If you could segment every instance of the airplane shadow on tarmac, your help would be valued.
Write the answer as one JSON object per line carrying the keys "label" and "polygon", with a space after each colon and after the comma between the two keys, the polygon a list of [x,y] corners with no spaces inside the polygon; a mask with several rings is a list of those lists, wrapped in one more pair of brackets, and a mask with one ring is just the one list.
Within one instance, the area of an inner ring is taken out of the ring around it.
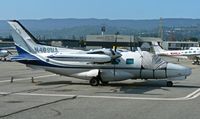
{"label": "airplane shadow on tarmac", "polygon": [[[176,83],[175,83],[173,87],[167,87],[166,85],[166,81],[162,80],[158,80],[154,81],[150,81],[134,82],[115,82],[110,82],[109,84],[105,85],[96,86],[99,88],[99,87],[102,88],[105,86],[106,87],[111,87],[111,89],[108,89],[108,91],[103,90],[102,92],[100,88],[96,93],[109,93],[126,94],[139,94],[156,95],[164,95],[161,93],[145,93],[152,90],[154,90],[159,89],[165,91],[171,91],[171,89],[176,88],[200,88],[200,86],[193,86],[183,85]],[[42,86],[57,85],[63,85],[61,84],[70,85],[86,85],[90,86],[88,82],[88,81],[77,82],[67,81],[52,81],[50,82],[41,82],[37,83],[38,86]]]}

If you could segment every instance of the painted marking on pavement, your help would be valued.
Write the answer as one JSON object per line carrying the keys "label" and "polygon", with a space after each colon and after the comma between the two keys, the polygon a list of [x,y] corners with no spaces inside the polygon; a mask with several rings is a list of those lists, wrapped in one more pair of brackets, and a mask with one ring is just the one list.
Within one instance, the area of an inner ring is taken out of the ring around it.
{"label": "painted marking on pavement", "polygon": [[[84,98],[94,98],[109,99],[115,99],[130,100],[148,100],[163,101],[176,101],[187,100],[191,100],[196,98],[200,96],[200,88],[198,89],[184,97],[172,98],[162,98],[156,97],[158,98],[146,97],[129,97],[113,96],[103,96],[81,95],[76,95],[60,94],[50,94],[34,93],[14,93],[10,95],[13,95],[29,96],[37,96],[52,97],[69,97]],[[3,95],[10,94],[10,92],[0,92],[0,95]]]}
{"label": "painted marking on pavement", "polygon": [[[44,78],[54,76],[56,76],[56,74],[53,74],[49,75],[43,75],[34,77],[32,78],[36,79],[40,78]],[[15,81],[21,81],[26,80],[30,80],[32,77],[27,77],[29,78],[24,78],[12,79]],[[0,83],[10,82],[12,80],[10,79],[8,80],[4,80],[0,81]]]}

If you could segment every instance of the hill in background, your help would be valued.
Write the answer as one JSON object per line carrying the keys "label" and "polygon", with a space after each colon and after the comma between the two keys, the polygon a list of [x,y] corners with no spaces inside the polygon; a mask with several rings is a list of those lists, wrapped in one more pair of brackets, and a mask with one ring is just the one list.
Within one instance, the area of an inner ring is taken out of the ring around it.
{"label": "hill in background", "polygon": [[[46,39],[53,38],[61,39],[64,38],[70,38],[77,37],[75,38],[84,37],[87,35],[96,34],[101,34],[101,27],[104,26],[106,27],[106,31],[105,34],[116,34],[114,33],[118,32],[121,34],[127,35],[138,34],[143,33],[158,34],[159,25],[160,21],[159,19],[151,20],[119,20],[99,19],[43,19],[39,20],[18,20],[29,30],[38,38]],[[200,37],[200,19],[176,19],[173,18],[169,19],[163,19],[163,26],[166,33],[167,34],[171,29],[171,31],[178,30],[180,33],[183,32],[188,36],[188,34],[195,37]],[[0,36],[4,37],[8,37],[10,35],[9,32],[9,27],[5,20],[0,20]]]}

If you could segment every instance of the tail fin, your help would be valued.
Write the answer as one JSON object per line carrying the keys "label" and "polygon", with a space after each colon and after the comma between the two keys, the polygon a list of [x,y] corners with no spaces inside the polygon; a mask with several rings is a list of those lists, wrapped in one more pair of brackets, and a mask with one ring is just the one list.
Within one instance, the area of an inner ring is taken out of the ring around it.
{"label": "tail fin", "polygon": [[161,45],[157,44],[159,43],[157,42],[152,41],[152,45],[155,52],[155,54],[160,54],[161,52],[165,52],[165,50],[159,46]]}
{"label": "tail fin", "polygon": [[[12,29],[12,36],[16,46],[18,53],[21,54],[25,53],[26,52],[32,53],[36,53],[34,49],[34,45],[35,46],[40,43],[39,42],[24,26],[18,21],[16,20],[10,20],[12,21],[8,21],[8,22]],[[24,51],[25,49],[25,52]]]}

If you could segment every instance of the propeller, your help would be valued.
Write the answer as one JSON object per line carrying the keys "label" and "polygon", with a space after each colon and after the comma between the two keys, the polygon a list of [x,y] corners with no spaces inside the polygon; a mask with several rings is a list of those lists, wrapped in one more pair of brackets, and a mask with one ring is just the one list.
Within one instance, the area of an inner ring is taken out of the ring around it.
{"label": "propeller", "polygon": [[122,56],[121,54],[116,51],[113,51],[111,48],[110,51],[111,53],[112,57],[111,55],[112,59],[116,59]]}
{"label": "propeller", "polygon": [[117,45],[117,37],[119,34],[119,32],[116,32],[115,35],[116,36],[115,39],[115,45],[114,50],[116,53]]}
{"label": "propeller", "polygon": [[11,55],[13,55],[10,51],[6,51]]}
{"label": "propeller", "polygon": [[143,53],[141,49],[139,48],[141,47],[137,47],[137,49],[139,53],[141,56],[142,57],[143,57]]}
{"label": "propeller", "polygon": [[141,64],[143,68],[147,68],[148,70],[148,68],[156,70],[160,68],[165,68],[167,63],[166,61],[162,60],[159,56],[154,54],[154,55],[148,52],[143,51],[145,52],[143,52],[139,47],[137,47],[138,51],[141,56],[142,60],[142,64]]}

